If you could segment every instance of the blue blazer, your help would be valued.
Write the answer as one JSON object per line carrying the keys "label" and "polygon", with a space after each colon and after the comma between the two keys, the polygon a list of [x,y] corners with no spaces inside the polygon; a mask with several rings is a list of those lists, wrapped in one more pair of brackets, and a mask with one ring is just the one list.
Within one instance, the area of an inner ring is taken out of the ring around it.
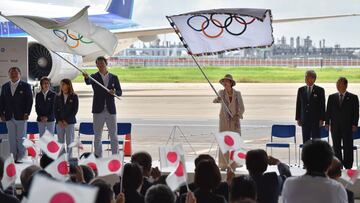
{"label": "blue blazer", "polygon": [[[92,113],[101,113],[104,109],[106,103],[106,105],[107,109],[110,114],[116,114],[116,110],[114,97],[101,87],[90,79],[91,78],[85,79],[85,81],[86,85],[92,85],[93,90],[94,92],[92,108]],[[122,95],[122,91],[118,77],[116,75],[109,73],[109,80],[107,88],[110,89],[114,89],[117,96],[121,96]],[[99,72],[96,73],[91,75],[92,78],[104,85],[104,83],[101,76]]]}
{"label": "blue blazer", "polygon": [[19,81],[18,85],[15,91],[14,95],[11,94],[10,81],[2,85],[1,89],[0,102],[0,112],[1,116],[5,116],[6,121],[10,120],[14,117],[15,120],[24,120],[24,115],[26,114],[30,115],[32,107],[33,101],[33,97],[31,88],[30,84],[27,83],[23,81]]}
{"label": "blue blazer", "polygon": [[41,121],[40,117],[45,116],[48,118],[48,122],[51,122],[55,120],[54,113],[54,103],[55,95],[56,95],[53,91],[49,90],[46,96],[46,100],[44,97],[43,93],[41,92],[37,93],[36,95],[35,104],[35,108],[37,115],[37,121]]}
{"label": "blue blazer", "polygon": [[56,123],[58,123],[60,121],[65,121],[69,124],[75,124],[76,122],[76,115],[78,111],[78,107],[79,103],[78,100],[78,96],[75,94],[69,94],[65,104],[64,100],[64,96],[61,94],[62,95],[57,95],[55,96],[54,107],[55,119],[56,117]]}

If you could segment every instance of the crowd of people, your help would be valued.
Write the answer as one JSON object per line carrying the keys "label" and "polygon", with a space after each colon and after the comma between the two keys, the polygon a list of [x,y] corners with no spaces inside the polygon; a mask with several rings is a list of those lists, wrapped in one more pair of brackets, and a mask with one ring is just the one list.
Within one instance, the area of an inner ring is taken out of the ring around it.
{"label": "crowd of people", "polygon": [[[309,140],[304,146],[302,153],[302,159],[306,172],[303,176],[292,177],[289,167],[277,159],[267,155],[263,149],[249,150],[246,157],[246,167],[249,175],[235,175],[231,169],[227,170],[226,176],[223,180],[219,168],[212,156],[205,154],[199,155],[195,160],[195,168],[194,181],[183,186],[173,193],[166,184],[166,175],[163,175],[157,167],[152,167],[152,156],[146,152],[138,152],[133,154],[130,161],[123,166],[122,176],[115,179],[119,181],[112,186],[105,178],[97,176],[97,170],[85,165],[75,166],[68,181],[74,184],[85,185],[98,188],[96,203],[196,203],[251,203],[255,202],[264,203],[277,203],[281,195],[284,203],[311,202],[342,203],[353,202],[353,194],[345,189],[343,185],[336,180],[341,176],[342,163],[334,155],[333,149],[327,142],[319,140]],[[52,177],[44,170],[53,160],[44,154],[41,158],[40,165],[31,165],[24,169],[20,175],[22,191],[15,194],[11,188],[5,191],[0,190],[0,202],[15,203],[26,202],[34,177],[39,176]],[[269,165],[277,166],[279,173],[271,172],[266,172]],[[4,161],[0,158],[0,175],[4,170]],[[85,158],[90,153],[84,153]]]}

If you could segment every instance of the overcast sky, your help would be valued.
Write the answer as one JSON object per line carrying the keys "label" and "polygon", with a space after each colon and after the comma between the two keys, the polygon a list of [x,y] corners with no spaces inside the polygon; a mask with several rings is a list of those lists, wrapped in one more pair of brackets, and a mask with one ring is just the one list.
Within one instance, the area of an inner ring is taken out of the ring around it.
{"label": "overcast sky", "polygon": [[[145,27],[158,26],[167,26],[168,23],[164,16],[197,10],[217,8],[267,8],[272,10],[274,19],[316,16],[326,15],[345,14],[360,13],[360,0],[135,0],[133,16],[134,21]],[[274,24],[274,34],[275,38],[279,38],[284,35],[288,37],[295,36],[300,36],[304,39],[308,34],[312,37],[316,46],[318,46],[318,40],[325,38],[328,46],[339,43],[344,47],[360,47],[360,17],[349,17],[347,18],[313,21],[283,24],[280,25]],[[65,4],[72,4],[78,6],[84,5],[90,3],[94,6],[103,7],[107,4],[108,0],[66,0],[62,1],[56,0],[25,0],[31,1],[57,3],[61,2]]]}

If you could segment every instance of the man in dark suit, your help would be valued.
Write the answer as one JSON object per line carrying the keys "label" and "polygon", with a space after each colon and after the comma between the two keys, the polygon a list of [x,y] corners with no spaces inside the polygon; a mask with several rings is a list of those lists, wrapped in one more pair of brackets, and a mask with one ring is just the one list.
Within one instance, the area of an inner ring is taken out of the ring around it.
{"label": "man in dark suit", "polygon": [[298,89],[296,107],[296,120],[299,126],[303,127],[302,128],[303,144],[310,139],[320,138],[320,127],[322,126],[325,119],[325,93],[324,89],[314,84],[316,80],[316,73],[312,70],[308,70],[305,75],[305,81],[306,85]]}
{"label": "man in dark suit", "polygon": [[[347,91],[348,80],[344,77],[340,77],[336,84],[338,92],[333,94],[329,96],[328,100],[326,116],[326,127],[328,130],[330,126],[332,136],[334,152],[336,157],[341,160],[345,168],[349,169],[352,168],[353,162],[353,142],[352,133],[356,131],[357,129],[359,117],[359,101],[357,96]],[[343,143],[344,156],[342,156],[341,145],[342,141]]]}
{"label": "man in dark suit", "polygon": [[114,95],[121,96],[122,92],[118,77],[108,72],[107,67],[107,60],[103,57],[98,57],[96,60],[96,64],[99,71],[96,73],[91,75],[91,77],[102,84],[110,90],[109,92],[91,80],[87,74],[84,74],[85,82],[88,85],[92,85],[93,90],[94,92],[92,110],[93,115],[94,131],[95,136],[94,141],[95,154],[98,158],[102,156],[102,145],[101,141],[104,124],[106,123],[108,130],[108,134],[110,138],[112,154],[117,154],[118,152],[117,122],[116,119],[116,109],[115,104]]}
{"label": "man in dark suit", "polygon": [[10,146],[10,151],[13,155],[16,163],[20,163],[25,154],[25,148],[22,143],[23,143],[23,139],[26,135],[26,131],[27,121],[29,117],[31,111],[33,100],[32,92],[31,87],[28,83],[20,80],[21,72],[18,67],[11,67],[8,72],[10,81],[4,84],[1,89],[0,102],[0,112],[1,120],[6,122],[7,127]]}

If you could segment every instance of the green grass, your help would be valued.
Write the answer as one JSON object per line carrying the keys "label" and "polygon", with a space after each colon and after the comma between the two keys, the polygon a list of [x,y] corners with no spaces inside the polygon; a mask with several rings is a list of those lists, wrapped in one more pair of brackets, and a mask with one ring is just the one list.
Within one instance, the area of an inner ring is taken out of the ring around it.
{"label": "green grass", "polygon": [[[304,81],[304,74],[307,69],[302,68],[268,67],[205,67],[204,71],[212,82],[216,82],[227,73],[231,73],[237,82],[248,83],[296,83]],[[206,81],[198,68],[192,67],[175,68],[153,67],[148,68],[138,67],[130,67],[126,68],[118,67],[111,67],[110,72],[119,76],[121,82],[134,83],[202,83]],[[350,82],[356,83],[360,83],[360,68],[324,68],[322,69],[316,69],[318,77],[317,82],[335,82],[339,76],[346,76]],[[83,80],[82,76],[78,76],[75,80],[75,82],[82,82]],[[88,73],[93,73],[98,70],[87,70]]]}

